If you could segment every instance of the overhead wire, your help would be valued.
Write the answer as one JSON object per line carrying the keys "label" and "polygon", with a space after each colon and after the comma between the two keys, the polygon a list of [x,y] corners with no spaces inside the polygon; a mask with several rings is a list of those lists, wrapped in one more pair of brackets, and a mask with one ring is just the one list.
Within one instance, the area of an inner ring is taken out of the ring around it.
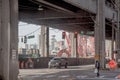
{"label": "overhead wire", "polygon": [[29,33],[22,36],[18,36],[20,37],[27,36],[32,34],[36,32],[42,28],[37,28],[37,29]]}
{"label": "overhead wire", "polygon": [[[42,28],[37,28],[37,29],[27,34],[19,36],[20,37],[22,37],[30,35],[36,32]],[[53,32],[58,33],[58,30],[59,32],[64,30],[60,30],[52,28],[48,30],[50,30],[55,31]],[[57,30],[57,31],[56,32],[56,30]]]}

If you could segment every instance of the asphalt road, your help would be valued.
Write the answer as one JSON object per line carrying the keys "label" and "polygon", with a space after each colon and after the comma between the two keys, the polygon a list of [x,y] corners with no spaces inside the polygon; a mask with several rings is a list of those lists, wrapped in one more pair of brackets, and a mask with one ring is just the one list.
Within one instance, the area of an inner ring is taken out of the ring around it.
{"label": "asphalt road", "polygon": [[100,73],[100,77],[96,77],[96,74],[94,72],[94,65],[89,65],[85,66],[70,66],[66,69],[62,68],[63,69],[47,69],[49,68],[41,69],[21,69],[20,72],[19,76],[19,80],[120,80],[120,79],[116,79],[116,78],[120,73],[120,69],[114,70],[101,70]]}

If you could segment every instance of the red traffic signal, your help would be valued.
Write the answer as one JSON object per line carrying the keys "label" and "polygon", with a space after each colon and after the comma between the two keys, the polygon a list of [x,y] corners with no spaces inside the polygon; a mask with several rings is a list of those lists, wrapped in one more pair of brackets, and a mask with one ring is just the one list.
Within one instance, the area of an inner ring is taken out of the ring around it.
{"label": "red traffic signal", "polygon": [[74,32],[74,38],[77,38],[78,32]]}

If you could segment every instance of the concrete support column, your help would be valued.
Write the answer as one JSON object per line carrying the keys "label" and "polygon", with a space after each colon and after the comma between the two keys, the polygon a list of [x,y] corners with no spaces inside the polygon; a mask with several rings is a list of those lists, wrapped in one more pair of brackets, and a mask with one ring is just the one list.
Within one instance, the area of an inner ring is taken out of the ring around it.
{"label": "concrete support column", "polygon": [[10,73],[9,80],[17,80],[17,77],[19,72],[18,57],[18,0],[10,0],[10,62],[9,67],[10,65],[10,70],[9,75]]}
{"label": "concrete support column", "polygon": [[18,42],[18,25],[17,27],[18,23],[18,1],[16,0],[0,0],[0,64],[3,64],[0,67],[0,74],[3,78],[5,80],[17,80],[18,72],[18,64],[17,51],[18,47],[17,49],[18,45],[17,46]]}
{"label": "concrete support column", "polygon": [[[115,33],[115,50],[119,50],[118,49],[118,30],[116,28]],[[117,56],[115,56],[116,61],[117,60]],[[118,52],[119,51],[117,51],[117,52]]]}
{"label": "concrete support column", "polygon": [[95,47],[96,61],[97,59],[100,63],[100,68],[103,68],[104,70],[105,66],[105,15],[104,11],[105,7],[105,0],[96,0],[98,1],[97,4],[98,5],[97,12],[96,22],[95,31]]}
{"label": "concrete support column", "polygon": [[115,29],[115,50],[118,50],[118,45],[119,47],[118,42],[118,36],[119,32],[118,29]]}
{"label": "concrete support column", "polygon": [[115,49],[117,52],[116,56],[115,56],[117,63],[119,58],[120,60],[120,30],[117,30],[116,32],[116,36],[115,45]]}
{"label": "concrete support column", "polygon": [[48,58],[49,56],[49,27],[47,27],[46,30],[46,43],[47,49],[47,53],[46,54]]}
{"label": "concrete support column", "polygon": [[9,0],[0,0],[1,2],[1,6],[0,7],[1,7],[0,11],[1,15],[1,26],[0,24],[1,29],[0,34],[1,32],[1,38],[0,39],[1,43],[0,47],[1,45],[1,51],[0,55],[1,53],[1,57],[0,60],[1,58],[1,62],[0,65],[1,63],[2,72],[0,72],[1,73],[3,78],[5,79],[3,80],[10,80],[9,77],[10,77],[9,74],[10,68],[9,64],[10,56],[10,7]]}
{"label": "concrete support column", "polygon": [[[1,49],[2,51],[1,41],[2,37],[1,39],[1,29],[2,25],[1,27],[2,22],[1,24],[2,17],[2,13],[1,15],[2,9],[2,0],[0,0],[0,64],[3,64],[2,63],[2,58]],[[1,76],[3,71],[2,68],[3,66],[1,65],[0,68],[0,74]]]}
{"label": "concrete support column", "polygon": [[118,37],[118,48],[119,50],[118,53],[120,57],[120,30],[119,28]]}
{"label": "concrete support column", "polygon": [[75,57],[77,57],[76,53],[77,55],[76,46],[76,39],[74,37],[74,33],[70,33],[70,39],[71,43],[70,41],[71,45],[71,57],[77,58]]}
{"label": "concrete support column", "polygon": [[112,22],[112,37],[111,50],[111,59],[115,58],[114,57],[114,56],[113,52],[115,47],[114,47],[115,35],[114,37],[115,33],[114,24]]}
{"label": "concrete support column", "polygon": [[119,24],[120,20],[119,17],[120,19],[120,8],[119,10],[120,6],[120,0],[117,0],[118,4],[117,2],[118,9],[117,7],[117,24],[116,37],[116,43],[115,41],[116,45],[117,54],[116,56],[116,60],[117,62],[120,56],[120,49],[119,51],[120,47],[120,22]]}
{"label": "concrete support column", "polygon": [[44,57],[49,57],[49,28],[47,28],[47,27],[42,25],[41,27],[41,31],[40,44],[41,56]]}

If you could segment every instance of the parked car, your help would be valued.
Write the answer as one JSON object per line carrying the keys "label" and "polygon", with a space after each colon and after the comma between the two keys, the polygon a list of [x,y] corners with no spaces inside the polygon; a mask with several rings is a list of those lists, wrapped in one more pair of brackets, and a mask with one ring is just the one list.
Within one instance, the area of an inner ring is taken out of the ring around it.
{"label": "parked car", "polygon": [[67,58],[57,57],[55,57],[51,59],[48,64],[48,67],[51,68],[53,67],[60,68],[63,66],[66,68],[67,68],[68,64]]}

